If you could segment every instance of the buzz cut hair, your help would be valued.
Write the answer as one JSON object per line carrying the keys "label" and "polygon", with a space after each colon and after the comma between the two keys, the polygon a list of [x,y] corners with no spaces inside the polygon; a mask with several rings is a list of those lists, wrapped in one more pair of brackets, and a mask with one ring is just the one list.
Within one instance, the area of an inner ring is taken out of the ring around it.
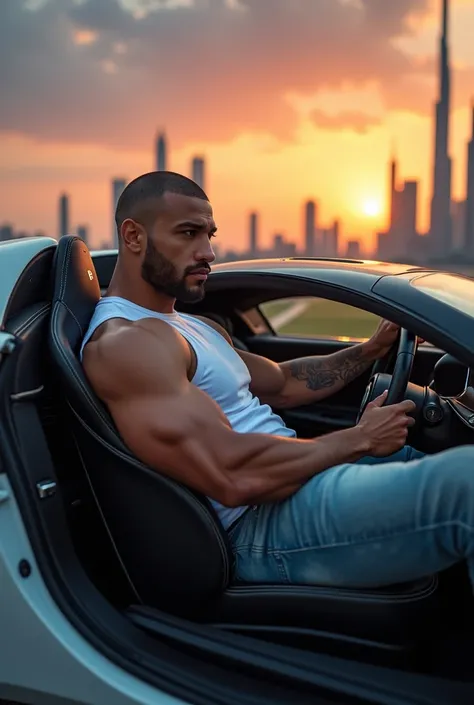
{"label": "buzz cut hair", "polygon": [[[167,193],[172,193],[204,200],[209,200],[206,194],[198,184],[186,176],[174,172],[161,170],[146,173],[132,180],[126,187],[118,199],[115,211],[115,222],[118,235],[125,220],[132,219],[149,228],[155,220],[157,202]],[[119,244],[121,239],[119,236]]]}

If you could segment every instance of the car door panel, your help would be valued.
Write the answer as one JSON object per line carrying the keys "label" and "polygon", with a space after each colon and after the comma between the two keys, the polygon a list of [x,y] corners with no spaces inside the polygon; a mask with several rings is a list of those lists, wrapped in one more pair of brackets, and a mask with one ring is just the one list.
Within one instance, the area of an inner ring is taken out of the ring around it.
{"label": "car door panel", "polygon": [[[355,424],[363,395],[371,373],[371,367],[368,370],[342,390],[322,402],[288,410],[277,410],[288,426],[295,429],[299,437],[307,438],[350,427]],[[269,334],[250,336],[245,342],[251,352],[264,356],[276,362],[281,362],[301,357],[314,356],[324,356],[351,347],[354,343],[331,339],[292,338]],[[418,349],[411,381],[424,387],[429,383],[434,365],[443,353],[439,349],[424,345]]]}

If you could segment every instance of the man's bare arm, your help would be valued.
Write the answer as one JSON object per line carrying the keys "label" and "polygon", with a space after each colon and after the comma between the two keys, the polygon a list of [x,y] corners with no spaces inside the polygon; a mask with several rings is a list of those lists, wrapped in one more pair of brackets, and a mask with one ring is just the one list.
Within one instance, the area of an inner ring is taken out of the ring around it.
{"label": "man's bare arm", "polygon": [[242,358],[249,368],[252,379],[251,389],[263,401],[276,408],[290,408],[320,401],[338,392],[370,367],[376,358],[376,353],[369,343],[361,343],[329,355],[300,358],[278,364],[245,351],[238,351]]}
{"label": "man's bare arm", "polygon": [[302,405],[321,400],[338,392],[370,368],[377,358],[376,353],[369,343],[361,343],[329,355],[302,358],[282,363],[280,366],[285,376],[285,383],[281,395],[281,404],[291,406]]}
{"label": "man's bare arm", "polygon": [[[233,431],[221,409],[210,397],[187,380],[186,346],[178,333],[162,321],[147,321],[127,327],[115,334],[101,338],[84,358],[86,373],[97,394],[108,406],[120,433],[131,451],[147,465],[230,507],[285,498],[315,474],[340,463],[354,461],[376,449],[370,435],[363,423],[358,427],[333,433],[316,440],[297,440],[262,434],[241,434]],[[401,410],[391,415],[398,422],[393,424],[386,452],[392,452],[402,446],[406,437],[406,413]],[[382,435],[387,436],[387,419],[379,423]],[[377,410],[385,413],[395,406]]]}

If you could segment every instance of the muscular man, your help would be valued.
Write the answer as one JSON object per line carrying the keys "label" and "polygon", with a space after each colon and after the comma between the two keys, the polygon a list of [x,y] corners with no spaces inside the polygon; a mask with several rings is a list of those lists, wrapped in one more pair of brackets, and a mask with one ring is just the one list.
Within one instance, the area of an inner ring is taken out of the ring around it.
{"label": "muscular man", "polygon": [[335,354],[278,363],[234,349],[227,333],[213,321],[175,312],[175,299],[190,302],[201,299],[214,254],[210,243],[216,231],[211,205],[203,191],[190,179],[168,172],[153,172],[139,177],[127,186],[117,203],[116,220],[119,238],[119,257],[107,295],[99,301],[82,346],[84,369],[95,391],[109,409],[119,431],[131,451],[147,465],[209,497],[231,539],[236,557],[237,578],[250,582],[288,582],[340,586],[374,586],[414,579],[441,570],[466,557],[474,579],[474,447],[463,447],[427,457],[405,446],[413,403],[409,401],[383,407],[384,396],[370,404],[356,427],[303,441],[272,410],[319,401],[341,389],[386,352],[396,339],[397,327],[384,321],[370,340]]}

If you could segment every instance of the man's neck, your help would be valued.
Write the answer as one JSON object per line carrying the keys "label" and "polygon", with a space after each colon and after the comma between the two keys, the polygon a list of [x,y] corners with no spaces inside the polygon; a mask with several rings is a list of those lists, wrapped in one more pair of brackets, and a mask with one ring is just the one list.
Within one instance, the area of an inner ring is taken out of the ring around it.
{"label": "man's neck", "polygon": [[117,296],[128,300],[144,308],[161,313],[174,313],[175,299],[167,296],[156,291],[148,284],[144,280],[134,281],[130,284],[130,277],[125,276],[119,267],[116,267],[105,296]]}

